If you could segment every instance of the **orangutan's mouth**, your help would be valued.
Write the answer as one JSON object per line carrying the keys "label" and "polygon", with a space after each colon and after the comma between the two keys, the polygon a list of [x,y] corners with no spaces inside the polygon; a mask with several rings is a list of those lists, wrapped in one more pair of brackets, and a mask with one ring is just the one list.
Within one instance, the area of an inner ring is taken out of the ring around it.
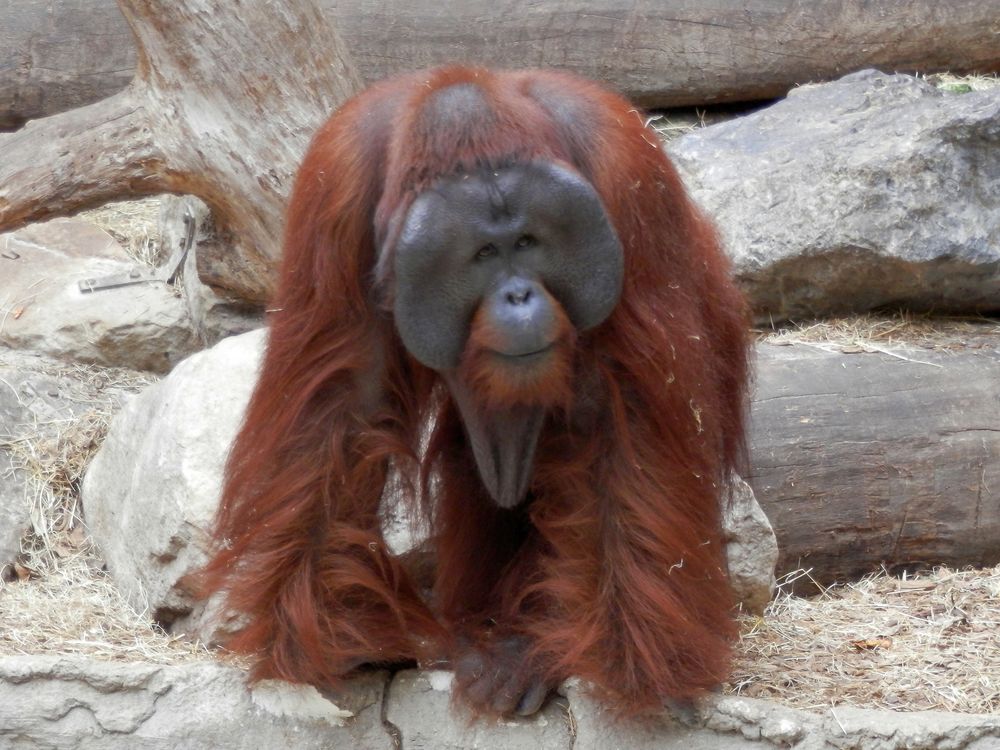
{"label": "orangutan's mouth", "polygon": [[539,360],[552,351],[555,345],[553,342],[541,348],[533,351],[521,353],[509,353],[493,350],[494,354],[503,360],[515,362],[530,362]]}

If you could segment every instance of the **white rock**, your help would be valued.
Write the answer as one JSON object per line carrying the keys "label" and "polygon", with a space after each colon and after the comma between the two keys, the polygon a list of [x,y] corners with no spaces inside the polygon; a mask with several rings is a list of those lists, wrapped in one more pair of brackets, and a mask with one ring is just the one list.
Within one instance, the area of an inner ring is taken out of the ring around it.
{"label": "white rock", "polygon": [[216,347],[193,356],[178,365],[170,375],[129,402],[114,421],[105,442],[89,468],[81,491],[85,520],[108,565],[109,570],[133,606],[147,610],[158,622],[211,641],[213,631],[201,629],[203,611],[193,598],[183,579],[206,563],[211,524],[220,499],[225,462],[253,388],[265,338],[264,329],[221,341]]}
{"label": "white rock", "polygon": [[87,292],[80,291],[80,281],[130,273],[135,267],[115,240],[91,223],[73,219],[58,219],[0,236],[0,342],[13,348],[36,351],[67,360],[159,372],[168,371],[175,363],[198,348],[183,300],[165,283],[157,281]]}

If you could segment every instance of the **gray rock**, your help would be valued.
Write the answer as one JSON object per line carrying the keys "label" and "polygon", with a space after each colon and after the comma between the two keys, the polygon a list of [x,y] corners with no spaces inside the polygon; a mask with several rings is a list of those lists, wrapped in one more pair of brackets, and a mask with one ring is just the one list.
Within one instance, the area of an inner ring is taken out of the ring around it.
{"label": "gray rock", "polygon": [[347,690],[334,698],[321,695],[315,688],[270,680],[248,688],[243,670],[209,661],[171,666],[137,663],[123,664],[76,658],[41,656],[20,656],[0,659],[0,748],[44,748],[48,750],[166,750],[173,747],[194,750],[256,750],[260,748],[309,748],[352,747],[390,750],[394,746],[381,724],[381,707],[386,674],[372,673],[352,682]]}
{"label": "gray rock", "polygon": [[206,563],[210,529],[220,496],[226,458],[253,388],[265,338],[264,329],[225,340],[212,349],[193,356],[178,365],[170,375],[130,401],[115,418],[105,442],[86,473],[81,494],[86,525],[102,553],[110,572],[131,604],[141,611],[148,610],[154,619],[166,627],[193,634],[209,642],[216,640],[215,632],[204,623],[205,611],[193,598],[186,577]]}
{"label": "gray rock", "polygon": [[0,236],[0,276],[4,281],[0,294],[0,342],[14,348],[36,351],[70,361],[163,372],[198,347],[182,298],[163,282],[144,283],[83,293],[78,286],[80,281],[130,273],[135,267],[115,240],[94,225],[76,219],[58,219]]}
{"label": "gray rock", "polygon": [[25,477],[13,464],[7,448],[3,447],[2,442],[5,438],[0,434],[0,580],[8,578],[12,575],[12,566],[20,551],[20,540],[30,523],[30,509],[25,493]]}
{"label": "gray rock", "polygon": [[[695,708],[680,707],[673,710],[667,709],[661,717],[639,722],[619,723],[587,695],[585,686],[575,680],[570,680],[559,689],[567,697],[576,733],[574,750],[757,750],[772,747],[794,747],[811,730],[817,730],[819,722],[811,715],[799,716],[796,711],[757,701],[721,698],[717,707],[710,701]],[[741,709],[733,718],[730,706],[734,700]],[[785,720],[776,720],[773,714],[781,714]],[[768,737],[764,733],[765,724],[769,727]],[[761,743],[762,738],[772,742]]]}
{"label": "gray rock", "polygon": [[736,599],[740,602],[744,611],[760,615],[772,598],[775,586],[775,567],[780,556],[775,532],[757,500],[751,487],[741,477],[733,476],[729,501],[723,505],[723,530],[727,539],[726,548],[728,570]]}
{"label": "gray rock", "polygon": [[758,316],[775,320],[901,306],[919,310],[967,312],[1000,309],[1000,213],[996,209],[1000,186],[1000,88],[965,94],[943,93],[924,81],[908,76],[862,71],[832,83],[795,88],[785,100],[749,116],[706,128],[673,141],[667,148],[694,197],[717,223]]}
{"label": "gray rock", "polygon": [[29,419],[28,410],[22,400],[23,385],[14,378],[12,368],[0,364],[0,577],[7,577],[20,550],[20,539],[30,524],[29,504],[24,473],[18,469],[11,454],[11,448],[23,426]]}
{"label": "gray rock", "polygon": [[841,707],[826,713],[823,720],[824,732],[828,737],[844,736],[860,738],[859,747],[880,750],[902,750],[912,748],[938,748],[945,750],[974,747],[978,750],[997,750],[1000,746],[1000,715],[973,715],[931,711],[910,713],[868,710],[850,707]]}
{"label": "gray rock", "polygon": [[14,578],[13,565],[20,552],[20,540],[30,525],[30,507],[25,494],[25,479],[22,472],[15,468],[5,448],[0,448],[0,580]]}
{"label": "gray rock", "polygon": [[793,750],[908,750],[915,748],[994,750],[1000,745],[1000,716],[919,712],[902,714],[840,707],[819,715],[763,701],[729,696],[712,698],[693,709],[666,711],[661,718],[643,722],[615,721],[588,697],[577,681],[568,681],[560,691],[566,696],[552,701],[535,717],[513,721],[475,720],[451,703],[449,673],[404,671],[390,678],[383,672],[361,675],[335,694],[324,694],[311,687],[268,680],[249,687],[243,670],[211,661],[169,665],[107,663],[83,657],[19,656],[0,658],[0,748],[44,748],[48,750],[163,750],[175,748],[198,750],[353,747],[361,750],[498,749],[561,750],[758,750],[787,747]]}
{"label": "gray rock", "polygon": [[850,748],[854,750],[909,750],[913,748],[992,748],[1000,737],[1000,717],[993,715],[970,715],[929,712],[900,713],[852,708],[836,708],[820,714],[789,708],[765,701],[731,696],[712,697],[693,709],[667,710],[660,719],[643,723],[614,723],[598,704],[589,699],[576,681],[568,681],[561,690],[567,697],[576,732],[574,750],[744,750],[761,750],[765,748],[791,748],[795,750],[829,750],[833,748]]}

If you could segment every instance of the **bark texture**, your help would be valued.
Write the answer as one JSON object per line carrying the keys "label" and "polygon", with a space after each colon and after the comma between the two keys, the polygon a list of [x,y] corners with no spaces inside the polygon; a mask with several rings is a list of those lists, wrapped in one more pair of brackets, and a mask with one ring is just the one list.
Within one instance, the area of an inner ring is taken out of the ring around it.
{"label": "bark texture", "polygon": [[774,527],[779,545],[778,573],[807,568],[818,581],[851,580],[886,565],[891,571],[921,565],[982,566],[1000,563],[1000,338],[995,333],[959,349],[850,353],[801,344],[785,347],[766,343],[758,346],[757,387],[752,413],[750,484]]}

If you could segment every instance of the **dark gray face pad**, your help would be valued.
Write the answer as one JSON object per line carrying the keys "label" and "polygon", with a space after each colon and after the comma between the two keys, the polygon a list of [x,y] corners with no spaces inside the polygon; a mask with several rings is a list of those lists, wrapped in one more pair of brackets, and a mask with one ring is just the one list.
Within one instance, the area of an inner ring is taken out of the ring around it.
{"label": "dark gray face pad", "polygon": [[[395,287],[394,310],[396,327],[407,350],[423,364],[440,372],[456,368],[464,349],[471,319],[483,298],[506,279],[517,277],[540,282],[562,306],[577,331],[587,330],[604,321],[617,304],[621,291],[624,264],[621,244],[598,195],[591,184],[573,170],[548,162],[533,162],[443,178],[415,199],[403,219],[394,254]],[[478,253],[489,246],[497,252],[486,259]],[[532,242],[527,248],[517,245],[527,236]]]}

